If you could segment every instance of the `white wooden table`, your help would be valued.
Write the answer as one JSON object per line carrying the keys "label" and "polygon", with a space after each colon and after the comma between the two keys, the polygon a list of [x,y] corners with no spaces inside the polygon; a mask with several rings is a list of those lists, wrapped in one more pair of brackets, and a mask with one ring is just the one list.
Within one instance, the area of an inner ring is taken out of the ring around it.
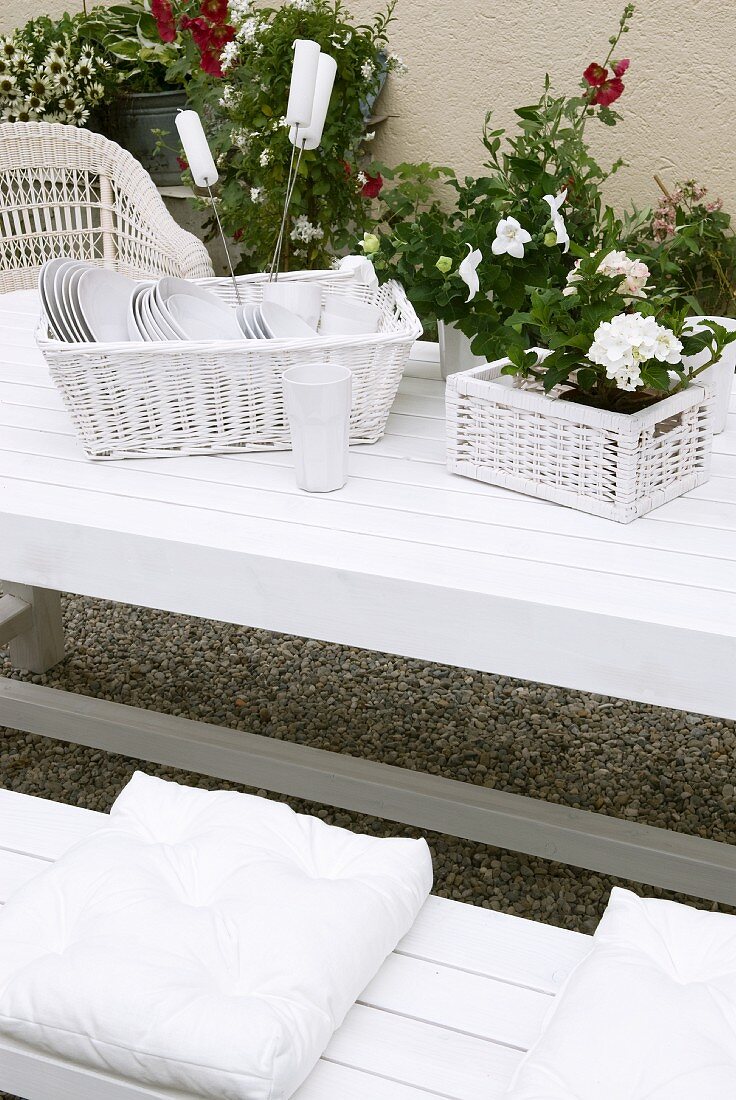
{"label": "white wooden table", "polygon": [[[295,488],[289,453],[104,463],[86,461],[33,339],[35,305],[11,294],[0,302],[0,575],[19,599],[0,616],[0,643],[16,634],[16,664],[32,650],[43,666],[60,656],[54,599],[44,591],[66,591],[279,631],[736,719],[736,430],[717,437],[712,481],[627,527],[450,475],[444,468],[443,388],[431,344],[410,364],[383,441],[351,452],[349,483],[341,491],[321,498]],[[11,681],[0,682],[0,723],[157,760],[654,883],[736,902],[735,849],[434,777],[114,706]]]}

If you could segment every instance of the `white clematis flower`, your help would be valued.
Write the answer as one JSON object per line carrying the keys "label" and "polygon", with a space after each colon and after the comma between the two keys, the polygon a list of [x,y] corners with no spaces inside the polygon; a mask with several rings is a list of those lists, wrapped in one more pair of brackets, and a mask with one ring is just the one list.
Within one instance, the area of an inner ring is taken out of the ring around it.
{"label": "white clematis flower", "polygon": [[523,258],[525,244],[531,241],[531,236],[514,217],[499,220],[496,230],[496,237],[492,245],[492,251],[494,255],[501,255],[507,253],[513,257],[519,259]]}
{"label": "white clematis flower", "polygon": [[566,200],[567,196],[567,189],[566,189],[556,196],[548,195],[543,196],[544,201],[550,206],[550,212],[554,230],[556,234],[556,241],[558,245],[564,245],[563,251],[567,252],[569,248],[570,240],[564,219],[559,210]]}
{"label": "white clematis flower", "polygon": [[466,302],[469,303],[475,296],[478,292],[480,288],[479,278],[477,272],[477,268],[482,260],[482,252],[478,249],[473,250],[471,245],[468,244],[468,254],[459,266],[458,273],[469,289],[469,293]]}

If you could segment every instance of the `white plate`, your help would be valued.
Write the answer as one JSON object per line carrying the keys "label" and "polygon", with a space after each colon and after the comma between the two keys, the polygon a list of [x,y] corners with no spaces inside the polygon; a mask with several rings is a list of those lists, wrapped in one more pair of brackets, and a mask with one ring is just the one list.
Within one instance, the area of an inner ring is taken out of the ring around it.
{"label": "white plate", "polygon": [[129,339],[135,342],[141,342],[145,340],[144,332],[142,328],[137,308],[137,303],[142,293],[153,285],[151,282],[142,282],[137,284],[134,290],[129,303],[127,318],[127,327]]}
{"label": "white plate", "polygon": [[296,314],[282,306],[272,302],[263,302],[256,314],[256,318],[270,338],[281,339],[303,339],[314,338],[318,335],[311,326]]}
{"label": "white plate", "polygon": [[55,336],[58,340],[69,341],[70,337],[59,311],[54,292],[54,281],[56,272],[70,261],[65,258],[57,258],[44,263],[39,274],[39,288],[43,306]]}
{"label": "white plate", "polygon": [[80,278],[77,290],[77,297],[82,316],[89,330],[98,342],[116,342],[128,340],[127,316],[131,297],[137,285],[134,281],[113,271],[102,268],[89,268]]}
{"label": "white plate", "polygon": [[250,322],[251,326],[256,334],[258,339],[272,339],[273,337],[263,319],[260,304],[254,310]]}
{"label": "white plate", "polygon": [[166,306],[162,307],[157,295],[158,285],[154,284],[147,298],[147,304],[150,309],[154,322],[169,341],[186,340],[186,335],[175,320]]}
{"label": "white plate", "polygon": [[256,307],[252,305],[236,307],[236,318],[245,337],[249,339],[260,339],[259,335],[255,331],[252,321]]}
{"label": "white plate", "polygon": [[166,306],[173,319],[184,332],[188,340],[241,340],[245,338],[236,317],[235,312],[227,308],[221,309],[219,301],[216,309],[211,302],[186,294],[174,294],[167,297]]}
{"label": "white plate", "polygon": [[153,291],[153,287],[146,290],[141,296],[139,300],[139,312],[149,341],[154,342],[165,342],[168,338],[163,329],[158,325],[154,316],[151,304],[151,298]]}
{"label": "white plate", "polygon": [[64,276],[69,269],[74,267],[75,261],[66,260],[55,269],[50,301],[55,309],[55,314],[61,325],[61,329],[67,342],[78,342],[79,338],[67,310],[63,289]]}
{"label": "white plate", "polygon": [[190,281],[176,277],[168,276],[159,280],[156,290],[157,299],[160,306],[165,308],[170,297],[185,295],[209,304],[213,308],[232,314],[233,310],[215,294]]}
{"label": "white plate", "polygon": [[87,268],[87,264],[75,263],[63,269],[62,284],[61,288],[66,319],[75,331],[77,338],[80,342],[91,342],[95,339],[85,323],[78,303],[78,285],[81,278]]}

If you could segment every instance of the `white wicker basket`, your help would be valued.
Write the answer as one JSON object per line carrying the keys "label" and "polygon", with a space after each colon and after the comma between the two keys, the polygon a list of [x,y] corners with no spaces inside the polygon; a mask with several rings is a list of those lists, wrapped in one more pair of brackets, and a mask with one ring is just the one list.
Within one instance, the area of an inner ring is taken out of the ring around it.
{"label": "white wicker basket", "polygon": [[547,396],[540,389],[520,388],[512,377],[500,375],[506,359],[449,376],[447,383],[448,468],[455,473],[505,487],[625,523],[708,480],[712,440],[712,395],[704,386],[694,385],[640,412],[629,414],[608,412]]}
{"label": "white wicker basket", "polygon": [[[47,319],[42,318],[37,339],[89,458],[110,459],[288,449],[291,443],[283,404],[282,373],[293,365],[335,361],[353,371],[353,401],[350,439],[353,444],[373,443],[382,436],[412,345],[422,332],[420,323],[401,286],[389,282],[376,291],[353,280],[349,272],[298,272],[279,278],[317,281],[324,292],[376,303],[380,310],[379,333],[370,336],[313,338],[300,341],[230,341],[149,343],[69,344],[50,339]],[[244,303],[261,300],[265,275],[239,277],[240,298]],[[237,301],[231,279],[206,279],[197,281],[233,306]]]}

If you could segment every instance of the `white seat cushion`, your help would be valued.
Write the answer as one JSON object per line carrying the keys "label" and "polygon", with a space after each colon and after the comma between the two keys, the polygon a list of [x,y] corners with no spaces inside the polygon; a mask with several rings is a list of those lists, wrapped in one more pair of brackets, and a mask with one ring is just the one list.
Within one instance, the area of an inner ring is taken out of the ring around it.
{"label": "white seat cushion", "polygon": [[116,801],[107,824],[12,896],[0,914],[0,1032],[9,1038],[65,1060],[145,1084],[228,1100],[277,1100],[290,1096],[311,1070],[351,1005],[413,922],[431,887],[431,861],[425,841],[373,838],[326,825],[317,818],[296,814],[284,804],[242,794],[192,789],[137,773]]}
{"label": "white seat cushion", "polygon": [[631,892],[616,888],[594,938],[592,950],[576,968],[554,1000],[541,1035],[520,1066],[506,1096],[515,1100],[732,1100],[736,1095],[736,917],[699,910],[672,902],[639,898]]}

